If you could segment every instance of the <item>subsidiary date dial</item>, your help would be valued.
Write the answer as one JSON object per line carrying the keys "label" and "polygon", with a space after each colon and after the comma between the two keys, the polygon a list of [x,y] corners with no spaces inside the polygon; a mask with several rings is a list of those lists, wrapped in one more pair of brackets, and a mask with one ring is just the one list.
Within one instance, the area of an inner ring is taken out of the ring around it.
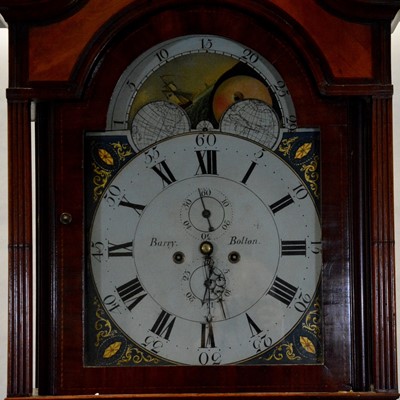
{"label": "subsidiary date dial", "polygon": [[252,141],[227,134],[194,132],[164,140],[144,150],[121,169],[105,191],[96,211],[91,229],[91,270],[99,296],[113,321],[140,347],[170,362],[193,365],[214,365],[240,363],[259,356],[281,340],[295,327],[306,311],[315,293],[321,270],[320,242],[321,236],[319,219],[312,197],[294,171],[271,151]]}

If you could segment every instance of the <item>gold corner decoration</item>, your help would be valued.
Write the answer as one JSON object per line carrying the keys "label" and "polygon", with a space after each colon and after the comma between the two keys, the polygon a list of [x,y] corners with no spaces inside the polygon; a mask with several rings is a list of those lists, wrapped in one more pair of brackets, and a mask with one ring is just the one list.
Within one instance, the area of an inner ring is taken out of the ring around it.
{"label": "gold corner decoration", "polygon": [[108,182],[108,181],[112,174],[110,171],[107,171],[98,166],[94,163],[92,163],[94,175],[93,180],[94,187],[93,200],[96,202],[101,196]]}
{"label": "gold corner decoration", "polygon": [[[95,202],[98,201],[113,174],[113,170],[105,167],[104,168],[94,161],[92,162],[93,174],[94,174],[93,181],[94,186],[93,195],[93,199]],[[128,158],[134,154],[132,148],[127,144],[123,144],[120,142],[109,143],[115,153],[118,157],[119,161],[125,162]],[[111,154],[112,150],[108,151],[106,148],[100,147],[97,151],[97,155],[102,162],[101,164],[108,167],[113,167],[118,163]]]}
{"label": "gold corner decoration", "polygon": [[294,157],[295,159],[299,160],[305,157],[309,154],[312,149],[312,143],[308,143],[305,143],[297,149],[297,150]]}
{"label": "gold corner decoration", "polygon": [[318,200],[319,196],[319,187],[317,183],[319,179],[318,166],[319,157],[316,155],[314,155],[313,160],[308,164],[303,164],[300,170],[304,172],[304,176],[305,180],[309,183],[311,189],[314,195]]}
{"label": "gold corner decoration", "polygon": [[268,361],[274,360],[275,361],[281,361],[285,359],[292,361],[297,360],[301,360],[301,357],[294,353],[294,344],[292,343],[284,342],[277,346],[274,350],[272,354],[268,357],[265,359]]}
{"label": "gold corner decoration", "polygon": [[283,139],[278,149],[285,157],[288,156],[288,155],[292,148],[294,142],[298,140],[299,138],[298,136],[287,139]]}
{"label": "gold corner decoration", "polygon": [[111,145],[114,149],[116,152],[120,160],[120,161],[124,161],[129,157],[133,155],[133,151],[130,145],[126,144],[122,144],[119,142],[115,142],[117,143],[111,143]]}
{"label": "gold corner decoration", "polygon": [[301,345],[305,351],[311,354],[316,354],[316,349],[314,345],[310,339],[304,336],[300,336],[299,341]]}
{"label": "gold corner decoration", "polygon": [[311,310],[307,315],[305,321],[302,326],[303,328],[304,329],[314,334],[316,337],[321,338],[321,322],[320,307],[319,300],[317,299],[314,304],[314,309]]}
{"label": "gold corner decoration", "polygon": [[112,327],[112,325],[110,321],[104,317],[105,313],[101,306],[101,305],[97,299],[95,299],[94,303],[97,308],[96,313],[97,320],[95,322],[95,330],[97,331],[96,338],[95,347],[99,347],[102,341],[105,339],[113,336],[115,332]]}
{"label": "gold corner decoration", "polygon": [[113,343],[106,348],[103,354],[103,358],[105,358],[107,359],[112,357],[120,350],[122,343],[121,341],[117,341]]}
{"label": "gold corner decoration", "polygon": [[99,149],[98,150],[98,155],[100,159],[101,159],[103,163],[109,166],[113,166],[114,164],[114,160],[112,156],[106,149],[102,148],[101,148]]}
{"label": "gold corner decoration", "polygon": [[[94,346],[100,351],[99,355],[103,362],[107,363],[107,365],[116,365],[120,366],[132,364],[157,364],[161,361],[158,358],[144,352],[132,344],[127,344],[125,339],[121,339],[122,337],[119,331],[113,328],[112,322],[106,318],[106,314],[100,302],[96,298],[93,303],[96,307],[96,314],[97,320],[95,321],[96,339]],[[104,345],[108,346],[103,351],[102,348]]]}
{"label": "gold corner decoration", "polygon": [[136,348],[131,345],[128,345],[125,353],[117,363],[118,367],[119,366],[133,362],[135,364],[141,364],[148,363],[157,364],[159,363],[159,359],[150,355],[146,355],[140,350]]}

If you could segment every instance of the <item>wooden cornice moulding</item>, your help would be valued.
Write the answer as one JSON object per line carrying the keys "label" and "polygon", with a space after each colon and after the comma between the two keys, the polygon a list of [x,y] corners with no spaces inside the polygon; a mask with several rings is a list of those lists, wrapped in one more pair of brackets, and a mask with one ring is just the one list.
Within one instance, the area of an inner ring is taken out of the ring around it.
{"label": "wooden cornice moulding", "polygon": [[[33,22],[34,21],[38,22],[48,20],[57,19],[64,14],[78,9],[88,3],[89,0],[0,0],[0,13],[9,21]],[[316,0],[316,2],[349,19],[366,19],[364,20],[379,19],[392,20],[397,12],[400,2],[400,0]]]}
{"label": "wooden cornice moulding", "polygon": [[81,8],[89,0],[7,0],[0,0],[0,12],[8,23],[20,22],[33,23],[35,24],[46,23],[64,18],[67,14],[75,12]]}
{"label": "wooden cornice moulding", "polygon": [[[40,98],[48,98],[54,85],[60,87],[60,97],[80,97],[84,87],[96,71],[96,65],[102,61],[100,55],[117,43],[123,32],[135,29],[138,24],[146,24],[157,30],[163,15],[173,15],[177,26],[170,31],[171,37],[178,35],[185,25],[186,18],[179,18],[185,13],[193,14],[206,6],[216,14],[230,11],[238,15],[244,12],[255,20],[278,27],[291,45],[302,50],[307,63],[312,69],[315,80],[321,93],[329,95],[343,94],[349,92],[361,94],[384,93],[390,96],[393,90],[376,72],[382,50],[378,47],[374,53],[378,55],[372,60],[368,55],[376,40],[376,33],[371,26],[363,24],[362,13],[381,16],[389,21],[394,15],[400,4],[400,0],[385,1],[359,0],[340,1],[324,0],[302,0],[302,6],[287,0],[247,1],[245,5],[237,0],[189,1],[160,0],[155,2],[121,0],[105,6],[101,0],[62,0],[55,2],[50,0],[22,1],[0,0],[0,11],[8,22],[30,22],[40,18],[40,26],[32,26],[28,33],[29,47],[29,63],[24,81],[19,86],[35,88],[35,94]],[[327,27],[336,26],[337,41],[321,33],[316,22],[323,18]],[[340,9],[344,10],[353,22],[340,20],[334,12]],[[194,22],[193,31],[202,32],[201,23]],[[218,26],[210,21],[208,34],[213,29],[217,32]],[[350,38],[354,38],[351,51],[347,49]],[[61,21],[54,25],[54,19],[63,17]]]}
{"label": "wooden cornice moulding", "polygon": [[398,10],[400,4],[400,0],[317,0],[317,2],[327,9],[340,16],[349,20],[355,20],[369,22],[379,20],[386,20],[389,22],[393,20]]}
{"label": "wooden cornice moulding", "polygon": [[[187,24],[187,16],[194,15],[206,6],[215,17],[209,19],[207,33],[218,33],[218,15],[230,12],[234,16],[244,13],[254,20],[280,30],[290,45],[301,50],[318,86],[321,93],[330,95],[343,94],[347,92],[362,94],[383,93],[391,96],[392,90],[376,73],[376,60],[369,57],[369,49],[374,46],[376,32],[368,25],[341,20],[327,11],[315,0],[301,0],[309,6],[304,8],[286,0],[273,0],[269,3],[257,1],[247,1],[245,5],[236,0],[192,1],[182,1],[160,0],[153,3],[123,0],[103,7],[102,0],[93,0],[78,11],[58,23],[32,27],[28,32],[30,46],[29,55],[29,65],[24,86],[35,88],[36,95],[40,98],[47,98],[52,93],[47,88],[60,86],[60,97],[80,97],[87,82],[92,79],[104,54],[122,39],[124,32],[132,31],[142,24],[150,29],[155,38],[165,16],[173,17],[176,25],[170,29],[169,37],[178,36]],[[338,40],[334,40],[328,35],[322,35],[314,21],[322,18],[328,26],[337,27]],[[193,23],[192,31],[199,33],[204,31],[203,24],[192,17]],[[349,38],[358,38],[351,41],[353,47],[349,50]],[[377,58],[383,58],[378,55],[383,50],[377,49]],[[67,85],[68,90],[63,90],[63,82]],[[52,37],[53,41],[48,41],[47,37]]]}

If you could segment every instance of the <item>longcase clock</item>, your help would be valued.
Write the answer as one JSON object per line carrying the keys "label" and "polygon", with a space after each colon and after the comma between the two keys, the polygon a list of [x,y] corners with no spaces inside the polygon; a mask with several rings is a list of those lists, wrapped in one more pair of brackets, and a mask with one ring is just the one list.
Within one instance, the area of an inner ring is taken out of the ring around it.
{"label": "longcase clock", "polygon": [[[122,0],[105,5],[99,0],[32,3],[0,0],[0,10],[10,26],[9,146],[10,150],[10,276],[9,397],[46,396],[136,398],[192,398],[200,395],[211,398],[298,398],[397,398],[394,292],[390,57],[389,50],[391,26],[400,2],[266,1],[160,1],[155,3]],[[35,164],[36,210],[31,210],[31,164]],[[35,114],[35,136],[31,142],[29,114]],[[32,213],[38,240],[31,242]],[[32,245],[36,245],[37,261],[32,263]],[[32,304],[32,286],[37,294],[37,304]],[[38,330],[33,341],[33,314]],[[31,161],[31,145],[36,150]],[[34,263],[36,280],[32,282]]]}

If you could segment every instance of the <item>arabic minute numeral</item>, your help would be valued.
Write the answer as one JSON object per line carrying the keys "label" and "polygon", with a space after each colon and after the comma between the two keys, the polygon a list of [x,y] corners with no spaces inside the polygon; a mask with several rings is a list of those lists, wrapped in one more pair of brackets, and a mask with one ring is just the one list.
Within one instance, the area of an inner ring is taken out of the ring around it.
{"label": "arabic minute numeral", "polygon": [[259,353],[264,351],[270,347],[271,347],[272,343],[272,339],[265,334],[264,335],[256,336],[254,339],[252,344],[254,349],[256,350],[256,353]]}
{"label": "arabic minute numeral", "polygon": [[254,153],[254,159],[261,159],[263,157],[265,153],[265,149],[260,149],[260,150]]}
{"label": "arabic minute numeral", "polygon": [[212,192],[210,188],[200,188],[199,191],[199,193],[202,197],[211,196]]}
{"label": "arabic minute numeral", "polygon": [[156,354],[158,354],[163,347],[163,342],[157,339],[152,336],[147,336],[142,344],[144,347]]}
{"label": "arabic minute numeral", "polygon": [[285,125],[289,130],[291,132],[295,131],[297,128],[297,119],[295,115],[291,115],[285,118]]}
{"label": "arabic minute numeral", "polygon": [[128,81],[127,79],[126,84],[130,89],[133,92],[137,90],[137,87],[135,83],[129,80]]}
{"label": "arabic minute numeral", "polygon": [[297,300],[294,304],[294,307],[298,312],[303,313],[306,311],[311,301],[311,296],[308,294],[306,294],[300,293],[298,301]]}
{"label": "arabic minute numeral", "polygon": [[289,92],[284,81],[280,80],[282,81],[278,81],[274,86],[276,94],[280,97],[283,97],[289,95]]}
{"label": "arabic minute numeral", "polygon": [[106,307],[109,312],[113,313],[117,311],[120,313],[121,313],[120,308],[120,304],[119,304],[115,295],[108,295],[103,299],[103,303]]}
{"label": "arabic minute numeral", "polygon": [[244,49],[243,52],[243,56],[242,54],[241,58],[253,64],[257,62],[259,58],[259,57],[256,53],[249,49]]}
{"label": "arabic minute numeral", "polygon": [[182,281],[190,281],[191,273],[190,271],[186,270],[185,270],[182,277]]}
{"label": "arabic minute numeral", "polygon": [[217,365],[221,364],[222,358],[222,357],[221,353],[217,352],[210,353],[208,352],[201,352],[199,356],[199,363],[204,366],[205,365]]}
{"label": "arabic minute numeral", "polygon": [[212,48],[213,44],[212,39],[208,38],[203,38],[201,41],[201,45],[202,49],[208,50]]}
{"label": "arabic minute numeral", "polygon": [[100,263],[104,254],[104,249],[105,247],[103,243],[101,242],[92,242],[91,245],[92,250],[91,255]]}
{"label": "arabic minute numeral", "polygon": [[161,62],[165,60],[169,57],[169,54],[167,50],[165,49],[160,49],[156,54],[156,56],[159,62]]}
{"label": "arabic minute numeral", "polygon": [[322,251],[322,242],[320,241],[316,241],[318,242],[311,242],[311,252],[314,254],[320,254]]}
{"label": "arabic minute numeral", "polygon": [[189,209],[191,206],[193,202],[191,201],[193,200],[186,198],[188,199],[185,199],[182,205],[185,209]]}
{"label": "arabic minute numeral", "polygon": [[229,200],[227,199],[223,199],[221,202],[221,203],[225,208],[230,206],[231,204]]}
{"label": "arabic minute numeral", "polygon": [[157,146],[155,146],[149,149],[144,152],[145,160],[146,161],[144,161],[146,165],[151,164],[159,159],[160,155],[159,151],[157,150]]}
{"label": "arabic minute numeral", "polygon": [[191,293],[192,292],[187,292],[185,296],[188,300],[191,304],[192,303],[196,300],[196,296]]}
{"label": "arabic minute numeral", "polygon": [[308,192],[306,188],[303,185],[299,185],[293,189],[293,193],[294,192],[297,199],[301,200],[307,197],[308,196]]}
{"label": "arabic minute numeral", "polygon": [[114,185],[111,185],[106,192],[104,196],[104,199],[106,202],[110,207],[114,207],[118,201],[119,198],[121,194],[121,190],[118,186]]}
{"label": "arabic minute numeral", "polygon": [[216,135],[211,133],[210,134],[203,133],[196,135],[195,144],[200,147],[207,146],[212,147],[216,145]]}
{"label": "arabic minute numeral", "polygon": [[227,230],[230,225],[231,225],[231,221],[227,220],[224,220],[221,226],[221,227],[223,230]]}

